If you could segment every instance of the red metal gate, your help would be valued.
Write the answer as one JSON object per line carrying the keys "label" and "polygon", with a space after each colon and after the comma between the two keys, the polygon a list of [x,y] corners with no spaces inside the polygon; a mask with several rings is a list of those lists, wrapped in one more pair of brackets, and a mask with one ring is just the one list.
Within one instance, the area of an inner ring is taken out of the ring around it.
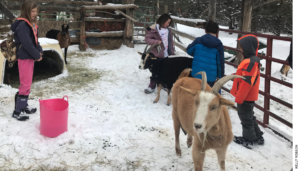
{"label": "red metal gate", "polygon": [[[282,37],[263,34],[257,33],[245,32],[233,30],[224,29],[220,29],[220,31],[226,31],[224,32],[243,34],[243,35],[247,34],[251,34],[255,35],[259,37],[267,38],[267,51],[266,56],[264,55],[260,55],[259,53],[258,57],[266,60],[266,69],[265,74],[261,73],[261,77],[265,77],[265,87],[264,91],[259,91],[260,94],[264,96],[264,105],[263,107],[255,103],[255,107],[264,112],[263,122],[258,121],[259,124],[265,127],[267,127],[271,129],[275,132],[281,135],[280,133],[269,126],[269,118],[270,116],[291,128],[293,128],[293,124],[284,119],[270,111],[270,100],[273,100],[291,109],[293,109],[293,105],[278,98],[271,95],[270,92],[270,82],[273,81],[287,87],[293,88],[293,84],[278,79],[271,76],[271,66],[272,62],[276,62],[282,64],[288,65],[290,64],[286,61],[278,59],[272,57],[273,44],[273,40],[277,40],[290,41],[293,39],[286,37]],[[234,50],[232,51],[241,52],[237,48],[227,47],[229,46],[224,46],[225,49]],[[237,67],[238,65],[235,64],[227,61],[225,61],[226,64]],[[226,88],[222,87],[225,91],[230,92],[230,90]]]}

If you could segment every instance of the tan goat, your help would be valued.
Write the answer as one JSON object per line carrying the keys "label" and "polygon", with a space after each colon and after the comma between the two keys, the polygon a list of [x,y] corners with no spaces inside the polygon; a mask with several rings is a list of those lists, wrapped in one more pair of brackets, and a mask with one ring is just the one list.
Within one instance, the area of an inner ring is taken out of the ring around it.
{"label": "tan goat", "polygon": [[221,171],[225,171],[225,157],[228,146],[233,139],[232,127],[228,111],[226,106],[232,106],[235,104],[220,96],[218,92],[225,83],[230,80],[236,78],[243,78],[242,76],[236,75],[231,75],[221,78],[212,88],[207,84],[206,73],[204,72],[198,72],[202,75],[202,79],[187,77],[191,69],[185,69],[181,74],[172,89],[172,103],[173,105],[172,116],[174,124],[175,136],[175,149],[178,156],[181,156],[181,152],[179,140],[180,127],[187,132],[188,136],[187,141],[187,145],[189,148],[192,144],[193,137],[195,137],[192,152],[195,171],[203,171],[203,164],[205,156],[205,151],[209,149],[215,149],[218,157],[218,161]]}

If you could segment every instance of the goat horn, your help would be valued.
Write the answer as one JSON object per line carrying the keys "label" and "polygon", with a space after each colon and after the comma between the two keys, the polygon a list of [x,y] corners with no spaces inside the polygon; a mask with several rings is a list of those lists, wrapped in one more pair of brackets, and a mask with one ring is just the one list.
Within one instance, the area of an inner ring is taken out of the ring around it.
{"label": "goat horn", "polygon": [[153,45],[148,49],[146,53],[148,53],[156,46],[158,45],[156,44]]}
{"label": "goat horn", "polygon": [[204,71],[200,71],[202,72],[197,72],[199,73],[195,74],[195,76],[201,74],[202,76],[202,82],[201,87],[201,91],[205,91],[206,90],[207,78],[206,73]]}
{"label": "goat horn", "polygon": [[211,90],[212,93],[217,94],[218,94],[218,92],[222,87],[224,84],[230,80],[237,78],[240,78],[245,79],[245,77],[238,75],[229,75],[227,76],[226,76],[217,81],[214,85]]}
{"label": "goat horn", "polygon": [[148,46],[149,46],[148,43],[144,50],[144,52],[145,54]]}

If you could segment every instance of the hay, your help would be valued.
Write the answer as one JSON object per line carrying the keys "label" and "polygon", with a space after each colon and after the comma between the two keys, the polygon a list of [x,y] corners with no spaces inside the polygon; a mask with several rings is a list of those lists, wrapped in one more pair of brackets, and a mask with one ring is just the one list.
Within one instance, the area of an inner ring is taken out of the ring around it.
{"label": "hay", "polygon": [[104,49],[111,50],[119,49],[121,46],[123,42],[123,38],[100,38],[101,44],[97,45],[93,45],[89,44],[89,48],[93,49],[100,50]]}
{"label": "hay", "polygon": [[63,23],[64,25],[64,21],[60,21],[52,20],[54,21],[49,20],[45,20],[43,21],[39,20],[41,21],[38,21],[39,31],[38,29],[39,37],[46,37],[46,33],[50,30],[52,29],[61,30],[61,27]]}
{"label": "hay", "polygon": [[91,57],[96,56],[96,54],[88,52],[87,53],[77,52],[72,52],[68,54],[67,59],[71,59],[68,61],[70,61],[67,66],[68,74],[70,74],[66,77],[62,78],[57,81],[53,80],[45,80],[45,84],[39,84],[32,86],[32,95],[41,98],[46,98],[55,91],[55,93],[68,90],[73,91],[87,87],[92,82],[100,79],[100,77],[105,73],[99,69],[95,69],[85,68],[85,65],[82,63],[78,63],[74,62],[76,58],[82,58],[87,56]]}

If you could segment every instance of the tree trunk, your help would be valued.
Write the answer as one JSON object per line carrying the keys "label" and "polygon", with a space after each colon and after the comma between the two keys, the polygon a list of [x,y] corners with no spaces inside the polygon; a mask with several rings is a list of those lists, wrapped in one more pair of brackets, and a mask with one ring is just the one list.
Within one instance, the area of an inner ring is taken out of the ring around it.
{"label": "tree trunk", "polygon": [[208,20],[215,21],[216,17],[216,0],[209,0],[209,7]]}
{"label": "tree trunk", "polygon": [[[241,31],[250,32],[251,25],[252,13],[252,4],[251,0],[243,0],[242,3],[242,11],[241,11],[243,15],[241,17],[240,25],[240,29]],[[234,63],[239,65],[243,59],[243,54],[241,53],[237,53],[235,61],[236,62]],[[241,36],[243,35],[239,34],[238,38],[243,37]],[[237,48],[240,48],[239,45],[240,44],[237,44]]]}
{"label": "tree trunk", "polygon": [[164,13],[168,13],[168,5],[165,5],[164,8]]}

